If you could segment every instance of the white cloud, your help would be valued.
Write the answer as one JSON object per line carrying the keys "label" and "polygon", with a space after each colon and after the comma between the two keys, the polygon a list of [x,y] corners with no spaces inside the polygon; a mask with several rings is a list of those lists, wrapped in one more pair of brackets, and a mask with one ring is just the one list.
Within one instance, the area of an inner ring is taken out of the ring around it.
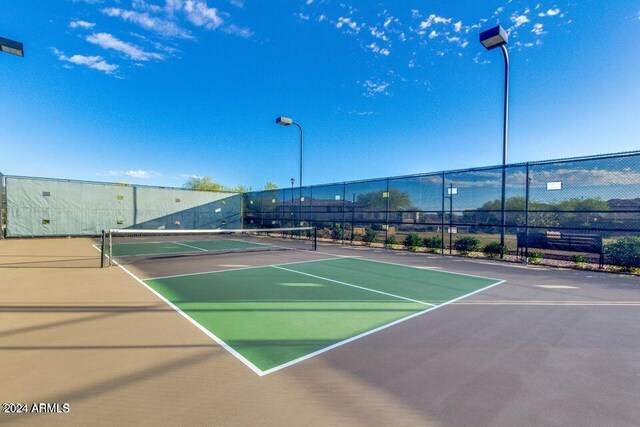
{"label": "white cloud", "polygon": [[554,9],[550,9],[545,12],[544,11],[539,13],[538,16],[542,17],[547,16],[554,16],[559,14],[560,13],[560,9],[558,8]]}
{"label": "white cloud", "polygon": [[61,61],[77,65],[81,65],[108,74],[113,74],[119,68],[118,65],[107,63],[102,56],[87,56],[75,54],[70,57],[67,56],[62,52],[54,48],[53,51],[60,61]]}
{"label": "white cloud", "polygon": [[118,17],[125,21],[133,23],[147,30],[155,32],[163,36],[189,39],[193,38],[189,31],[182,29],[173,22],[152,16],[145,12],[144,13],[116,8],[105,8],[100,12],[112,17]]}
{"label": "white cloud", "polygon": [[70,21],[69,27],[74,29],[77,28],[90,29],[92,28],[97,24],[89,22],[81,20]]}
{"label": "white cloud", "polygon": [[244,6],[244,1],[242,0],[229,0],[230,4],[234,6],[239,8],[243,8]]}
{"label": "white cloud", "polygon": [[354,32],[359,32],[362,27],[363,26],[358,26],[358,24],[348,17],[340,17],[339,16],[338,21],[335,25],[338,29],[342,28],[345,26]]}
{"label": "white cloud", "polygon": [[114,36],[108,33],[96,33],[86,37],[86,40],[90,43],[95,44],[105,49],[111,49],[121,53],[134,60],[141,61],[158,60],[162,60],[165,58],[163,54],[152,52],[147,52],[135,45],[120,40]]}
{"label": "white cloud", "polygon": [[373,97],[380,94],[388,94],[387,89],[390,85],[390,83],[382,81],[374,82],[370,80],[366,80],[363,85],[365,89],[364,95],[368,97]]}
{"label": "white cloud", "polygon": [[198,174],[179,174],[180,179],[181,178],[190,179],[200,179],[204,178],[204,176],[196,175]]}
{"label": "white cloud", "polygon": [[127,176],[138,179],[148,179],[162,176],[162,174],[158,172],[152,171],[148,171],[140,169],[136,170],[134,169],[132,170],[109,170],[108,175],[116,177],[121,176]]}
{"label": "white cloud", "polygon": [[132,7],[136,9],[157,13],[162,11],[162,7],[154,4],[150,4],[148,3],[144,0],[132,0]]}
{"label": "white cloud", "polygon": [[367,48],[371,49],[374,53],[376,53],[380,54],[384,56],[388,56],[390,54],[390,50],[386,48],[382,48],[378,46],[375,42],[370,43],[372,44],[367,45]]}
{"label": "white cloud", "polygon": [[420,28],[424,30],[425,29],[430,27],[434,24],[446,24],[451,23],[452,19],[450,18],[445,18],[438,16],[434,14],[431,14],[427,19],[427,20],[421,22],[420,24]]}
{"label": "white cloud", "polygon": [[454,23],[454,31],[456,32],[460,32],[462,27],[462,23],[461,21],[457,21],[459,22]]}
{"label": "white cloud", "polygon": [[539,23],[535,23],[531,32],[539,36],[543,34],[544,34],[543,24]]}
{"label": "white cloud", "polygon": [[427,38],[432,39],[438,36],[438,34],[436,30],[432,30]]}
{"label": "white cloud", "polygon": [[514,27],[517,28],[521,26],[526,23],[530,22],[529,18],[525,15],[514,15],[516,14],[512,15],[510,19],[514,23]]}
{"label": "white cloud", "polygon": [[239,36],[244,38],[248,38],[252,36],[254,34],[250,29],[242,27],[239,27],[233,24],[223,27],[222,31],[225,33],[234,35]]}
{"label": "white cloud", "polygon": [[183,6],[184,12],[188,20],[194,25],[208,29],[215,29],[221,26],[224,22],[217,8],[209,7],[206,1],[198,0],[185,0]]}

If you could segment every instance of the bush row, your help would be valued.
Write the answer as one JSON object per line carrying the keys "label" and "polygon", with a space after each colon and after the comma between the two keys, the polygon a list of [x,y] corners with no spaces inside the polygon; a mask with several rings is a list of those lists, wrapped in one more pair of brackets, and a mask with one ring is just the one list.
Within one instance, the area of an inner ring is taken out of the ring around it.
{"label": "bush row", "polygon": [[[619,266],[627,270],[632,270],[640,267],[640,236],[625,236],[613,242],[606,244],[604,250],[606,263],[612,265]],[[461,255],[468,255],[469,253],[482,251],[487,258],[496,258],[507,251],[506,247],[497,242],[490,242],[481,248],[478,238],[466,236],[457,239],[453,244],[453,248]],[[442,248],[442,239],[437,236],[433,236],[422,238],[418,234],[410,233],[402,240],[402,245],[409,250],[416,250],[423,247],[432,252]],[[355,235],[354,239],[370,244],[378,240],[380,231],[367,228],[364,235]],[[336,240],[344,238],[344,231],[341,227],[330,230],[319,230],[318,237],[330,237]],[[578,266],[583,266],[588,260],[584,255],[574,254],[570,259]],[[543,253],[539,251],[531,251],[528,259],[535,263],[541,260]],[[384,242],[388,246],[399,245],[395,236],[389,236]]]}

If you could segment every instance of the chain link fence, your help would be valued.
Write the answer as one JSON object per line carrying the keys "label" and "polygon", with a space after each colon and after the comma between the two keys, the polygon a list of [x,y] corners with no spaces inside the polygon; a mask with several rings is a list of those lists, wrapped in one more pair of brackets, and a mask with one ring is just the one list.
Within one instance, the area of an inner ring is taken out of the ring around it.
{"label": "chain link fence", "polygon": [[[502,227],[502,167],[489,167],[406,176],[248,193],[244,195],[243,225],[248,228],[317,226],[320,241],[467,256],[497,258],[535,263],[543,262],[557,265],[596,268],[606,265],[632,269],[640,266],[640,151],[588,157],[506,165],[504,213],[506,226]],[[499,245],[504,234],[504,246]]]}

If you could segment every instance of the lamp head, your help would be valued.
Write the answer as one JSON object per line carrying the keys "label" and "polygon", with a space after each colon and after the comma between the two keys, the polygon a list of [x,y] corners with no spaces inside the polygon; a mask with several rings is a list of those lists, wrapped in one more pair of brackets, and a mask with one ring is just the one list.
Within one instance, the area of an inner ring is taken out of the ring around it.
{"label": "lamp head", "polygon": [[501,46],[507,44],[508,40],[508,33],[499,25],[489,29],[481,33],[479,37],[482,44],[488,51]]}
{"label": "lamp head", "polygon": [[282,116],[281,116],[276,119],[276,124],[282,125],[284,126],[288,126],[292,124],[293,124],[293,120],[289,118]]}
{"label": "lamp head", "polygon": [[0,37],[0,51],[4,52],[19,56],[24,57],[24,48],[22,43],[8,39]]}

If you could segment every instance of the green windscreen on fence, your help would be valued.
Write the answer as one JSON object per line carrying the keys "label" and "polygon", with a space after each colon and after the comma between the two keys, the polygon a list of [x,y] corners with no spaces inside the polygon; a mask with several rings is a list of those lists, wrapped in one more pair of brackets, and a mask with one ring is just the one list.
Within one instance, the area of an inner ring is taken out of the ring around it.
{"label": "green windscreen on fence", "polygon": [[241,196],[231,193],[193,191],[181,189],[38,178],[6,176],[6,237],[36,236],[97,235],[104,229],[138,228],[143,229],[194,229],[241,228]]}

